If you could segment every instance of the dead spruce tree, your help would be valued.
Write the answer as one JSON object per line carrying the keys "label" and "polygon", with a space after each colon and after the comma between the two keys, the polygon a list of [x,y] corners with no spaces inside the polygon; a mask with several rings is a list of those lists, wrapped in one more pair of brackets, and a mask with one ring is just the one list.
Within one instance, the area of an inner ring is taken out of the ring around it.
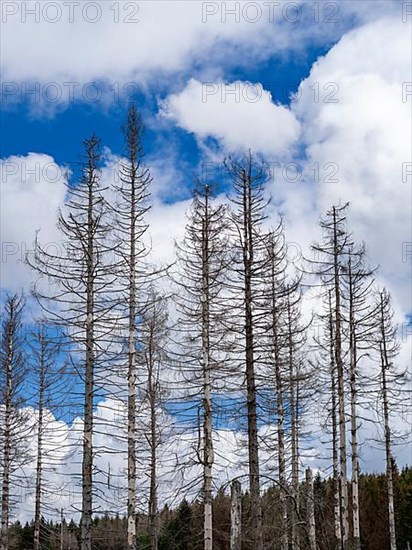
{"label": "dead spruce tree", "polygon": [[136,549],[136,393],[138,328],[137,318],[141,313],[147,286],[148,271],[147,260],[148,250],[145,238],[148,228],[144,218],[150,208],[149,199],[149,187],[152,180],[149,169],[144,165],[144,157],[142,141],[143,133],[143,124],[135,106],[131,106],[127,114],[124,130],[126,154],[124,159],[120,161],[119,170],[120,184],[115,187],[119,197],[116,207],[116,230],[121,242],[118,252],[120,259],[120,266],[118,270],[122,299],[125,309],[127,349],[127,439],[127,485],[127,542],[129,550]]}
{"label": "dead spruce tree", "polygon": [[349,378],[351,433],[351,459],[352,481],[351,479],[353,546],[354,550],[361,550],[359,496],[359,479],[360,467],[359,462],[358,421],[359,391],[364,386],[362,382],[361,369],[362,360],[369,357],[370,339],[374,327],[375,311],[371,302],[371,291],[373,283],[373,271],[366,266],[364,246],[350,249],[348,261],[346,267],[346,274],[343,279],[347,298],[345,326],[343,332],[349,345]]}
{"label": "dead spruce tree", "polygon": [[322,327],[321,334],[315,336],[315,344],[318,353],[317,364],[319,368],[318,373],[319,385],[329,389],[326,393],[327,396],[325,409],[328,413],[326,421],[326,425],[331,432],[332,440],[332,468],[333,490],[334,527],[335,547],[339,549],[342,547],[340,500],[339,459],[338,424],[338,404],[336,362],[336,358],[334,348],[334,321],[333,298],[333,292],[330,288],[327,293],[323,298],[324,302],[324,310],[323,314],[318,314],[319,327]]}
{"label": "dead spruce tree", "polygon": [[286,298],[286,341],[287,355],[286,359],[288,372],[287,387],[287,392],[289,412],[290,430],[291,485],[290,492],[290,505],[288,513],[290,526],[291,549],[300,548],[300,532],[299,525],[301,521],[299,510],[300,449],[302,440],[305,435],[303,430],[304,412],[307,407],[307,403],[313,394],[311,387],[313,383],[313,370],[307,367],[304,352],[308,328],[312,322],[312,318],[304,324],[301,313],[302,293],[298,281],[288,283]]}
{"label": "dead spruce tree", "polygon": [[12,495],[12,488],[17,489],[23,480],[19,474],[19,469],[31,458],[28,453],[27,440],[29,434],[28,419],[28,414],[24,409],[25,401],[22,390],[27,374],[27,367],[24,349],[24,338],[22,320],[24,301],[21,295],[6,295],[3,308],[1,342],[1,360],[0,383],[1,400],[0,407],[0,424],[1,466],[2,470],[1,485],[1,522],[0,545],[1,550],[9,550],[9,523],[12,507],[15,503],[16,495]]}
{"label": "dead spruce tree", "polygon": [[[309,373],[303,369],[301,351],[304,344],[307,327],[301,322],[300,305],[301,301],[300,278],[293,271],[287,256],[287,247],[282,222],[278,227],[267,234],[267,256],[264,280],[264,296],[261,308],[262,312],[261,320],[262,332],[265,336],[265,344],[263,348],[264,362],[264,383],[270,390],[273,383],[273,391],[269,391],[269,398],[262,403],[262,408],[271,414],[272,393],[276,402],[275,421],[277,428],[276,447],[278,459],[277,465],[279,489],[279,504],[281,520],[280,547],[286,550],[290,547],[295,548],[299,547],[299,528],[301,521],[298,507],[299,473],[300,422],[306,398],[306,392],[301,391],[302,381],[308,383]],[[289,464],[293,483],[289,483]]]}
{"label": "dead spruce tree", "polygon": [[276,231],[270,232],[267,237],[267,272],[265,276],[265,315],[262,320],[265,324],[264,329],[267,334],[267,372],[265,377],[270,385],[270,380],[274,379],[274,391],[276,403],[277,447],[278,465],[279,499],[281,522],[281,537],[280,546],[281,550],[287,550],[289,546],[288,512],[288,504],[287,499],[289,491],[287,483],[286,436],[285,431],[287,418],[286,375],[287,331],[285,331],[287,310],[287,297],[289,290],[286,279],[286,249],[282,226],[280,224]]}
{"label": "dead spruce tree", "polygon": [[147,441],[149,454],[149,475],[148,529],[150,538],[150,550],[158,550],[160,524],[159,519],[158,493],[159,477],[158,469],[159,451],[162,441],[162,417],[164,413],[164,401],[167,397],[162,385],[161,370],[167,367],[169,360],[167,351],[169,330],[167,300],[166,296],[151,288],[147,297],[147,304],[142,312],[139,325],[140,329],[138,363],[142,368],[143,386],[140,391],[141,399],[141,406],[149,412],[143,426],[145,437]]}
{"label": "dead spruce tree", "polygon": [[260,477],[256,374],[257,366],[257,341],[256,337],[257,309],[261,302],[264,268],[266,261],[266,237],[261,226],[266,217],[265,210],[267,203],[264,193],[264,185],[269,177],[265,164],[257,163],[250,153],[240,160],[229,159],[226,163],[233,190],[230,200],[232,204],[231,219],[233,230],[232,242],[235,255],[232,271],[233,280],[228,286],[233,295],[233,315],[232,330],[238,339],[245,367],[248,443],[248,456],[250,499],[250,515],[252,538],[255,550],[263,550],[262,513],[260,495]]}
{"label": "dead spruce tree", "polygon": [[346,219],[345,214],[348,204],[342,206],[333,206],[327,212],[325,217],[321,219],[320,224],[324,234],[323,242],[312,245],[312,249],[316,255],[316,261],[312,262],[312,271],[320,277],[324,292],[330,290],[333,303],[333,343],[334,361],[336,365],[339,445],[339,463],[340,469],[339,473],[340,491],[340,514],[342,550],[349,550],[349,523],[347,465],[346,416],[345,366],[344,362],[345,352],[343,342],[343,316],[344,300],[343,275],[345,271],[345,266],[352,244],[346,230]]}
{"label": "dead spruce tree", "polygon": [[81,478],[82,482],[81,525],[80,545],[82,550],[92,550],[92,533],[94,452],[93,443],[94,421],[93,408],[97,390],[96,377],[104,368],[107,358],[107,348],[111,341],[112,325],[109,318],[116,302],[110,296],[110,289],[113,285],[115,277],[112,262],[115,245],[110,237],[111,226],[107,214],[107,204],[103,197],[100,179],[100,141],[94,136],[84,141],[84,160],[79,184],[68,186],[68,200],[64,209],[59,213],[58,224],[62,238],[61,244],[56,251],[42,246],[36,237],[34,256],[28,258],[28,263],[48,282],[46,287],[41,278],[36,285],[34,292],[43,310],[44,315],[73,343],[72,349],[73,365],[84,385],[83,398],[83,440]]}
{"label": "dead spruce tree", "polygon": [[397,337],[397,329],[393,319],[393,312],[391,306],[391,299],[389,294],[385,289],[380,291],[377,298],[378,312],[378,325],[374,339],[374,345],[377,352],[380,366],[379,378],[380,384],[380,390],[381,416],[383,420],[384,440],[386,463],[386,473],[388,504],[389,536],[390,550],[396,550],[396,532],[394,502],[393,471],[392,438],[390,423],[391,406],[390,399],[391,395],[399,400],[399,392],[394,391],[394,387],[402,380],[403,374],[398,372],[395,367],[394,361],[399,351],[399,343]]}
{"label": "dead spruce tree", "polygon": [[[225,207],[216,203],[213,198],[211,185],[199,185],[194,194],[184,241],[176,246],[178,271],[176,279],[178,285],[177,306],[179,314],[179,331],[181,335],[181,354],[192,373],[193,383],[203,402],[203,414],[202,441],[198,459],[203,468],[203,488],[204,522],[203,545],[204,550],[213,550],[212,494],[213,486],[213,462],[214,464],[212,394],[213,382],[216,382],[223,353],[224,331],[222,327],[222,317],[223,313],[222,300],[228,257],[225,237],[227,225]],[[196,388],[201,388],[199,393]]]}
{"label": "dead spruce tree", "polygon": [[70,382],[66,373],[66,366],[61,357],[64,352],[60,341],[49,327],[40,321],[30,335],[29,344],[30,355],[29,361],[32,384],[33,398],[37,412],[36,427],[35,505],[34,518],[34,550],[41,550],[41,536],[42,514],[46,511],[50,511],[47,505],[49,496],[55,497],[56,490],[64,490],[56,487],[50,488],[44,478],[48,471],[52,473],[65,450],[64,439],[64,433],[59,432],[59,428],[55,418],[61,403],[65,401],[70,387]]}

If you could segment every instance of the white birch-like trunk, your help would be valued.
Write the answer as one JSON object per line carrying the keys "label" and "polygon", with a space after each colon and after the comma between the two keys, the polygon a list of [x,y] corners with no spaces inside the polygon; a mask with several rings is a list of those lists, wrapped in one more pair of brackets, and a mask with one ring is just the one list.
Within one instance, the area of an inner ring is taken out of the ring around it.
{"label": "white birch-like trunk", "polygon": [[252,304],[253,300],[252,293],[252,277],[254,246],[253,224],[252,217],[252,185],[244,168],[242,172],[243,194],[243,249],[244,283],[245,331],[245,351],[247,399],[248,439],[249,472],[250,492],[251,518],[253,536],[254,550],[263,550],[262,515],[260,495],[260,473],[257,420],[257,399],[256,395],[254,335]]}
{"label": "white birch-like trunk", "polygon": [[230,546],[230,550],[241,550],[241,485],[238,480],[234,480],[231,485],[231,511]]}
{"label": "white birch-like trunk", "polygon": [[93,201],[94,168],[90,160],[89,167],[88,200],[87,243],[86,274],[87,278],[86,291],[86,341],[85,374],[84,415],[83,440],[82,485],[81,546],[81,550],[92,550],[92,495],[93,473],[93,401],[94,379],[94,264],[94,234]]}
{"label": "white birch-like trunk", "polygon": [[[291,491],[292,503],[291,507],[292,511],[291,518],[291,540],[292,550],[294,550],[300,546],[299,537],[298,520],[298,516],[297,512],[299,508],[299,459],[297,447],[297,429],[295,388],[291,388],[291,399],[290,403],[291,409],[291,449],[292,471],[292,484]],[[291,386],[294,386],[293,381]]]}
{"label": "white birch-like trunk", "polygon": [[349,299],[350,303],[349,310],[350,351],[350,393],[351,415],[351,457],[352,479],[352,512],[353,534],[353,550],[361,550],[360,529],[359,502],[359,466],[357,436],[357,387],[356,375],[357,363],[357,347],[355,322],[353,281],[352,276],[351,263],[349,260]]}
{"label": "white birch-like trunk", "polygon": [[203,370],[204,402],[204,447],[203,452],[204,486],[203,490],[204,494],[204,550],[213,550],[213,529],[212,506],[212,470],[214,459],[212,433],[212,408],[211,391],[210,368],[210,325],[209,264],[210,259],[209,240],[209,198],[208,191],[206,191],[205,198],[205,218],[202,225],[202,323],[202,348]]}
{"label": "white birch-like trunk", "polygon": [[286,493],[287,495],[286,480],[285,440],[284,427],[283,387],[280,366],[280,358],[278,353],[276,353],[277,357],[275,359],[276,382],[277,402],[277,421],[278,443],[278,463],[280,490],[279,496],[280,504],[280,511],[282,519],[282,527],[281,550],[288,550],[288,535],[287,530],[288,526],[287,507]]}
{"label": "white birch-like trunk", "polygon": [[332,295],[329,291],[329,319],[328,328],[330,347],[330,365],[331,387],[330,386],[332,409],[331,413],[332,417],[332,448],[333,470],[333,494],[334,516],[334,528],[336,547],[340,550],[342,546],[341,521],[340,496],[339,471],[339,454],[338,437],[337,402],[336,379],[336,370],[334,346],[334,323],[332,305]]}
{"label": "white birch-like trunk", "polygon": [[340,476],[340,505],[342,544],[342,550],[349,550],[349,529],[348,506],[347,467],[346,444],[346,425],[345,402],[344,367],[342,352],[342,326],[341,307],[339,253],[337,225],[335,206],[333,209],[334,270],[335,317],[334,320],[335,327],[334,334],[334,346],[335,358],[337,369],[338,405],[339,446]]}
{"label": "white birch-like trunk", "polygon": [[45,369],[45,359],[44,355],[45,351],[45,346],[44,337],[42,334],[40,337],[41,354],[39,394],[39,415],[38,422],[37,445],[36,474],[35,501],[34,530],[34,550],[40,550],[40,531],[41,509],[42,468],[42,454],[43,432],[44,399]]}
{"label": "white birch-like trunk", "polygon": [[292,550],[298,549],[300,545],[299,538],[298,521],[299,493],[299,460],[298,437],[298,402],[297,393],[298,380],[295,372],[294,363],[292,337],[292,329],[291,320],[290,303],[288,300],[288,327],[289,365],[290,395],[291,449],[292,475],[292,480],[291,495],[292,499],[291,507],[292,511],[291,516],[291,542]]}
{"label": "white birch-like trunk", "polygon": [[136,227],[137,223],[136,202],[137,198],[136,165],[136,136],[133,132],[135,128],[130,128],[131,135],[129,143],[131,162],[129,190],[130,195],[129,230],[130,245],[127,265],[129,270],[128,301],[128,401],[127,428],[127,546],[129,550],[135,550],[136,546],[136,424],[136,379],[137,375],[136,328],[137,299],[136,292]]}
{"label": "white birch-like trunk", "polygon": [[380,347],[381,363],[381,373],[384,425],[386,467],[388,502],[389,536],[390,534],[390,550],[396,550],[396,528],[395,523],[394,500],[393,475],[393,471],[391,447],[391,434],[389,420],[389,409],[386,372],[389,367],[389,359],[387,349],[387,345],[385,328],[384,305],[384,298],[381,294],[381,343]]}
{"label": "white birch-like trunk", "polygon": [[306,477],[307,499],[307,520],[308,530],[309,546],[309,550],[317,550],[316,539],[316,526],[315,519],[314,500],[313,477],[311,468],[306,468]]}
{"label": "white birch-like trunk", "polygon": [[5,410],[4,440],[3,453],[2,491],[1,516],[1,550],[8,550],[8,535],[10,487],[11,446],[11,429],[12,407],[12,367],[13,345],[12,329],[10,325],[9,330],[7,355],[5,365],[6,373]]}
{"label": "white birch-like trunk", "polygon": [[396,550],[396,532],[395,523],[394,500],[393,473],[391,447],[391,439],[389,421],[388,403],[386,385],[385,367],[382,371],[383,390],[384,412],[385,447],[386,457],[386,470],[387,480],[388,502],[389,529],[390,539],[390,550]]}
{"label": "white birch-like trunk", "polygon": [[148,391],[150,406],[150,480],[149,503],[149,532],[151,544],[151,550],[158,550],[158,506],[157,483],[157,448],[158,442],[156,416],[157,392],[157,382],[155,372],[154,349],[154,334],[156,329],[155,325],[156,321],[154,318],[150,323],[150,328],[148,352]]}

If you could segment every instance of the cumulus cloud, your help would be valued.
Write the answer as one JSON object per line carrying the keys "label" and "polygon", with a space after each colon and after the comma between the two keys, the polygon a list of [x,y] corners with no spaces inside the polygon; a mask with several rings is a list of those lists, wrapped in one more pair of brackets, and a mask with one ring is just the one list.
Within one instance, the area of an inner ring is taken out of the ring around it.
{"label": "cumulus cloud", "polygon": [[161,105],[161,114],[175,121],[177,125],[194,134],[201,140],[211,137],[218,139],[224,151],[233,152],[245,151],[249,148],[266,155],[282,155],[297,142],[299,134],[299,125],[293,113],[286,107],[274,103],[269,92],[263,89],[261,85],[238,81],[230,83],[221,82],[203,83],[192,78],[180,93],[170,95]]}
{"label": "cumulus cloud", "polygon": [[[64,207],[67,196],[67,187],[70,169],[57,163],[50,155],[38,153],[30,153],[25,156],[14,155],[0,160],[1,238],[2,267],[1,272],[1,289],[13,292],[29,289],[30,284],[33,280],[33,273],[25,262],[26,255],[33,251],[36,232],[42,245],[51,253],[61,247],[61,236],[57,226],[57,215],[60,208]],[[164,193],[166,188],[177,185],[179,174],[174,170],[167,173],[163,170],[164,164],[161,159],[153,159],[155,181],[154,186],[153,206],[148,215],[153,260],[160,264],[171,264],[174,259],[174,240],[182,240],[186,220],[186,214],[190,201],[186,199],[169,204],[162,202],[158,195]],[[103,160],[102,175],[102,187],[108,187],[116,181],[118,157],[105,149]]]}
{"label": "cumulus cloud", "polygon": [[123,87],[127,82],[146,90],[147,83],[164,82],[173,85],[172,75],[186,74],[196,66],[198,73],[220,75],[225,68],[232,68],[234,58],[237,65],[261,62],[274,55],[282,55],[290,51],[304,51],[308,44],[334,43],[353,23],[373,19],[380,15],[396,11],[401,18],[399,4],[394,0],[374,3],[373,11],[360,2],[345,2],[334,8],[327,2],[317,2],[312,7],[306,2],[200,2],[193,0],[182,2],[157,1],[149,2],[110,3],[103,0],[96,2],[40,2],[29,0],[22,2],[2,2],[2,53],[3,91],[6,95],[5,106],[8,102],[28,100],[36,110],[46,105],[48,112],[73,100],[91,101],[102,92],[104,101],[113,102],[119,95],[126,96],[136,87]]}
{"label": "cumulus cloud", "polygon": [[58,208],[63,205],[65,199],[68,170],[64,167],[58,165],[52,157],[46,154],[30,153],[25,156],[11,156],[0,161],[1,187],[1,222],[2,274],[1,287],[10,291],[18,291],[23,287],[27,287],[32,277],[25,263],[26,254],[32,250],[36,231],[40,231],[42,242],[49,247],[58,247],[59,237],[56,225],[56,219]]}
{"label": "cumulus cloud", "polygon": [[[411,208],[411,176],[405,177],[405,165],[411,162],[411,101],[402,96],[405,82],[411,82],[410,31],[399,19],[385,18],[348,33],[324,56],[315,63],[308,78],[302,82],[299,91],[299,100],[294,103],[293,110],[302,125],[302,138],[306,151],[305,168],[316,165],[319,169],[318,178],[313,182],[316,210],[322,212],[333,203],[351,201],[350,223],[356,238],[367,243],[372,263],[380,265],[382,279],[386,281],[399,302],[403,301],[405,314],[410,310],[410,257],[405,256],[405,246],[410,240]],[[331,89],[323,89],[326,83],[333,83],[336,94],[329,102]],[[320,93],[315,99],[314,91],[318,89]],[[383,64],[382,59],[391,59]]]}

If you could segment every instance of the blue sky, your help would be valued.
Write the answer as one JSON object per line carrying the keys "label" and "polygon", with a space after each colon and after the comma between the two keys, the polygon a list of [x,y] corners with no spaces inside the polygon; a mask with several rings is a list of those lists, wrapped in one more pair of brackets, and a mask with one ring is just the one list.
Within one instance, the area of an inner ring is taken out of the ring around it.
{"label": "blue sky", "polygon": [[[200,159],[199,150],[193,135],[174,126],[160,127],[156,119],[159,111],[159,102],[167,96],[176,86],[171,78],[165,82],[155,83],[154,87],[140,92],[138,83],[127,84],[127,97],[116,98],[116,88],[101,81],[96,81],[96,87],[116,99],[107,106],[103,97],[96,101],[72,101],[63,107],[58,105],[56,109],[47,114],[35,112],[29,91],[34,89],[40,99],[47,91],[47,84],[33,83],[15,93],[10,93],[3,82],[1,141],[1,155],[3,159],[11,155],[25,155],[30,152],[47,152],[61,165],[75,166],[81,152],[81,144],[83,139],[94,133],[100,137],[104,146],[108,146],[114,154],[121,154],[123,150],[123,138],[120,130],[128,104],[135,103],[144,116],[146,128],[145,141],[145,149],[148,155],[155,154],[157,145],[163,141],[173,141],[177,155],[196,171]],[[233,65],[228,67],[223,78],[227,82],[243,81],[262,84],[264,88],[270,92],[273,101],[288,105],[291,94],[296,92],[301,81],[308,76],[311,67],[318,57],[327,52],[330,46],[314,44],[305,51],[295,56],[274,53],[270,58],[254,63],[248,67],[236,65],[236,58]],[[194,73],[189,73],[188,77],[192,77]],[[187,184],[191,185],[190,177]]]}

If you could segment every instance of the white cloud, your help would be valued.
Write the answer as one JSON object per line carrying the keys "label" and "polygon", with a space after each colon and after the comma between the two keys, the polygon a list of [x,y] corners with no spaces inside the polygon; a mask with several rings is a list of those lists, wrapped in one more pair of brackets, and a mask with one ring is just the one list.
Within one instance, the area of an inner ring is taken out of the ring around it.
{"label": "white cloud", "polygon": [[192,78],[181,92],[170,96],[161,104],[161,114],[175,121],[177,125],[195,134],[198,139],[203,140],[211,136],[218,139],[223,149],[228,152],[242,152],[250,148],[256,152],[268,155],[282,155],[297,142],[299,134],[299,124],[291,111],[286,107],[273,103],[270,93],[263,89],[261,85],[238,81],[230,83],[218,82],[204,84]]}
{"label": "white cloud", "polygon": [[[1,268],[1,289],[13,292],[23,290],[28,291],[35,276],[25,262],[26,254],[33,251],[36,231],[39,231],[39,241],[50,253],[61,245],[61,236],[57,226],[57,211],[65,205],[67,187],[68,169],[57,164],[53,158],[46,154],[30,153],[25,156],[11,156],[0,160],[1,198],[1,224],[0,228],[2,261]],[[153,190],[153,206],[148,215],[153,259],[159,264],[171,264],[174,260],[174,241],[182,239],[187,220],[185,215],[191,201],[185,200],[165,205],[157,196],[168,186],[176,185],[178,176],[176,171],[165,172],[163,162],[159,159],[155,164]],[[111,186],[116,176],[116,164],[119,158],[106,149],[102,174],[102,187]]]}
{"label": "white cloud", "polygon": [[[307,158],[306,169],[318,162],[320,179],[314,184],[315,208],[320,213],[333,203],[351,201],[349,221],[356,239],[366,241],[372,263],[379,264],[382,278],[387,281],[397,300],[403,301],[404,313],[410,311],[410,259],[403,254],[404,243],[410,242],[411,212],[411,181],[403,181],[402,166],[411,161],[411,97],[407,103],[402,100],[403,82],[411,82],[410,30],[400,19],[385,18],[349,33],[314,65],[309,76],[300,86],[300,100],[294,104],[293,110],[302,124],[302,132]],[[328,103],[326,95],[332,90],[322,90],[327,82],[338,86],[334,103]],[[319,85],[319,100],[315,101],[313,89]],[[331,163],[328,169],[323,169],[327,163]]]}
{"label": "white cloud", "polygon": [[26,254],[32,250],[36,231],[40,229],[40,236],[43,243],[49,247],[54,247],[60,241],[56,225],[58,208],[63,205],[66,193],[66,186],[68,173],[66,169],[58,165],[50,155],[35,153],[30,153],[25,156],[11,156],[0,161],[1,185],[1,234],[2,256],[1,283],[2,288],[11,291],[18,291],[23,287],[27,287],[33,277],[25,263]]}
{"label": "white cloud", "polygon": [[[2,61],[3,83],[7,84],[5,105],[10,101],[28,99],[34,108],[47,113],[71,100],[91,101],[97,92],[91,87],[83,86],[94,81],[106,81],[107,87],[98,89],[104,94],[103,101],[113,102],[125,83],[131,82],[144,89],[148,83],[174,82],[168,77],[186,72],[197,65],[197,74],[220,75],[223,68],[241,64],[246,66],[292,50],[304,52],[309,44],[334,43],[353,23],[353,15],[356,22],[374,19],[383,13],[396,11],[400,19],[402,14],[396,1],[375,2],[374,9],[366,8],[364,2],[341,2],[333,14],[329,2],[317,2],[312,7],[306,2],[200,2],[193,0],[182,2],[163,1],[122,3],[118,2],[41,2],[29,0],[22,2],[2,2]],[[133,91],[130,87],[123,92]]]}

